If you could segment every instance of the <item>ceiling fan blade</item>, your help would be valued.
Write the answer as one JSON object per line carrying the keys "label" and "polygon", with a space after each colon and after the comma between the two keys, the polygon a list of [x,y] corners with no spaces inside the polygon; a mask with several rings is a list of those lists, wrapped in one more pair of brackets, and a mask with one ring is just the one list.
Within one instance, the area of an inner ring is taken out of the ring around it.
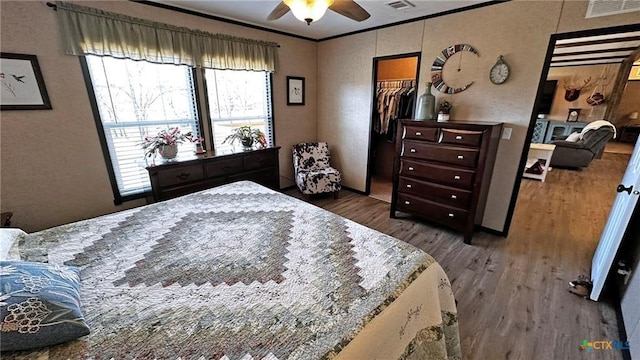
{"label": "ceiling fan blade", "polygon": [[285,1],[281,1],[268,16],[267,19],[269,21],[277,20],[278,19],[285,15],[286,13],[290,11],[290,8],[283,2]]}
{"label": "ceiling fan blade", "polygon": [[369,18],[370,14],[354,1],[352,0],[335,0],[333,4],[328,8],[333,11],[344,16],[359,22],[363,21]]}

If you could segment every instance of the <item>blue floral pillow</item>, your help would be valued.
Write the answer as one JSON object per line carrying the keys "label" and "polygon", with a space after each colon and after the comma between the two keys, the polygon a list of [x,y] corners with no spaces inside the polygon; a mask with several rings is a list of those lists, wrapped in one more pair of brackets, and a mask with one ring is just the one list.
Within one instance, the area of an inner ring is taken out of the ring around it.
{"label": "blue floral pillow", "polygon": [[15,261],[0,261],[0,351],[24,350],[63,343],[90,333],[80,310],[79,287],[79,269],[63,265]]}

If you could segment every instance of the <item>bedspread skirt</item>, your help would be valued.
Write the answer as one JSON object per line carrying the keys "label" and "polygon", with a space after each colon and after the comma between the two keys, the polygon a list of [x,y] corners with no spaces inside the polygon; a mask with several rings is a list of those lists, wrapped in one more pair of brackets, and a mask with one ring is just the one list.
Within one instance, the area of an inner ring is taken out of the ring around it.
{"label": "bedspread skirt", "polygon": [[461,357],[455,303],[449,282],[442,268],[426,253],[408,244],[301,201],[250,182],[238,182],[163,202],[58,227],[25,236],[17,244],[22,259],[72,265],[80,268],[82,309],[91,334],[76,341],[31,352],[2,353],[2,358],[185,359],[385,359],[457,359]]}

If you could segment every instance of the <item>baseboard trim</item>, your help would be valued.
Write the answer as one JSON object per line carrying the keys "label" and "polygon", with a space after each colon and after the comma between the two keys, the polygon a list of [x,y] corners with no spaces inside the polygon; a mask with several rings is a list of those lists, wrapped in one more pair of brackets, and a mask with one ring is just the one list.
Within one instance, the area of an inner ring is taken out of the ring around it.
{"label": "baseboard trim", "polygon": [[358,190],[356,190],[352,188],[344,186],[342,186],[342,189],[350,191],[361,195],[367,196],[370,195],[366,193],[366,192]]}
{"label": "baseboard trim", "polygon": [[506,231],[501,231],[485,227],[481,225],[477,226],[476,225],[476,230],[482,231],[490,234],[502,237],[506,237],[508,235],[504,232]]}
{"label": "baseboard trim", "polygon": [[280,192],[285,192],[296,188],[296,185],[292,185],[282,188],[279,189]]}

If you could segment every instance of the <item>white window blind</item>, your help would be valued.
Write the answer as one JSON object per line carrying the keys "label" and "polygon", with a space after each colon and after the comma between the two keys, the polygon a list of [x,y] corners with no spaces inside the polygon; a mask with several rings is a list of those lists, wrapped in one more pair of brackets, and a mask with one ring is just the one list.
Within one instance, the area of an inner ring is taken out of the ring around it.
{"label": "white window blind", "polygon": [[[145,136],[155,134],[162,129],[178,126],[183,133],[191,131],[196,137],[200,135],[193,78],[191,67],[159,64],[106,57],[86,56],[87,63],[112,166],[120,195],[123,197],[144,192],[150,189],[150,181],[146,170],[147,160],[140,144]],[[193,144],[187,142],[180,145],[178,157],[193,154]]]}
{"label": "white window blind", "polygon": [[234,151],[234,145],[237,150],[241,145],[236,142],[233,146],[228,143],[223,144],[224,139],[230,134],[231,129],[246,125],[259,128],[264,132],[269,146],[274,146],[272,107],[271,109],[271,85],[270,74],[266,72],[231,70],[223,70],[205,69],[205,76],[214,149],[220,154]]}

